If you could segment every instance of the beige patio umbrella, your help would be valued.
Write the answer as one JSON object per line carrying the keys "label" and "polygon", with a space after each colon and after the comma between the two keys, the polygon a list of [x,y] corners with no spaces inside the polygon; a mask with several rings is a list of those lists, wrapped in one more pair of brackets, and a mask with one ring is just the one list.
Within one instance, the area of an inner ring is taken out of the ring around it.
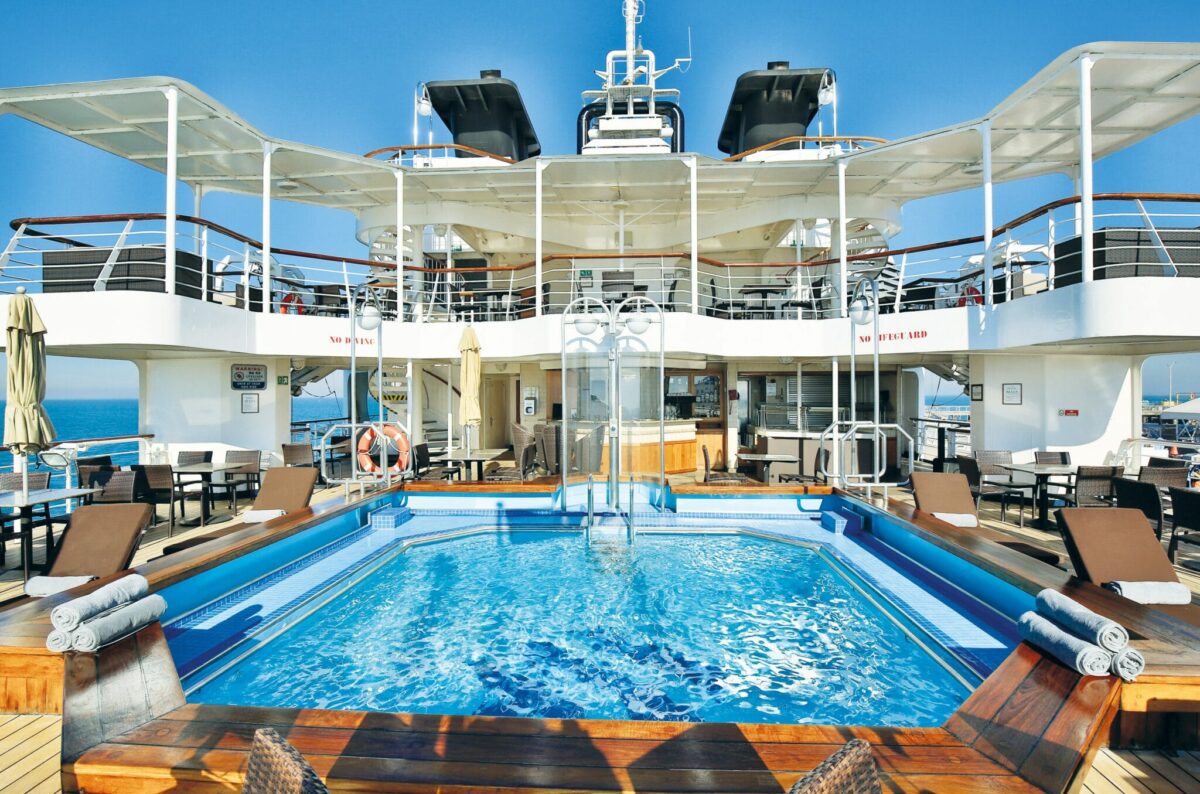
{"label": "beige patio umbrella", "polygon": [[461,358],[460,367],[460,394],[459,419],[464,428],[465,444],[466,451],[470,453],[470,427],[477,427],[481,424],[480,389],[481,373],[480,344],[473,327],[467,326],[464,330],[459,345]]}
{"label": "beige patio umbrella", "polygon": [[3,440],[12,454],[25,456],[23,496],[28,496],[28,457],[49,448],[55,436],[55,431],[42,405],[45,396],[46,380],[45,326],[32,301],[21,287],[10,299],[6,331],[7,375],[7,392]]}

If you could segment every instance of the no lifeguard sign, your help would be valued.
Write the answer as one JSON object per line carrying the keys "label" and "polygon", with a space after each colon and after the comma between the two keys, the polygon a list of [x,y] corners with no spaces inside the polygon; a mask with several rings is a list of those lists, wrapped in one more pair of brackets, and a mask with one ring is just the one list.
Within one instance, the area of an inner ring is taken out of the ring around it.
{"label": "no lifeguard sign", "polygon": [[232,364],[231,369],[231,389],[241,391],[256,391],[265,389],[267,382],[267,366],[259,364]]}

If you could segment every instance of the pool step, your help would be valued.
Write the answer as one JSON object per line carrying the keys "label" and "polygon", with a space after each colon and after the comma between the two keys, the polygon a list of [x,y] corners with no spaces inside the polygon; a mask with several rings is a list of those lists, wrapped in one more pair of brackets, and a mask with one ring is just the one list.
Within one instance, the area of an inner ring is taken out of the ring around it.
{"label": "pool step", "polygon": [[370,514],[370,527],[375,530],[394,530],[413,518],[413,512],[407,507],[383,508]]}

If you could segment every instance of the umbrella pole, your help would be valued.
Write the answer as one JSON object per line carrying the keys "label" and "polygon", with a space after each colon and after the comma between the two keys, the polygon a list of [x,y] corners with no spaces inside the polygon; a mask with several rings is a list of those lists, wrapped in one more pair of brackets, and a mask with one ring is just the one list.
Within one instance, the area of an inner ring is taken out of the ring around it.
{"label": "umbrella pole", "polygon": [[22,501],[26,501],[28,498],[28,480],[29,458],[28,454],[23,455],[22,478]]}

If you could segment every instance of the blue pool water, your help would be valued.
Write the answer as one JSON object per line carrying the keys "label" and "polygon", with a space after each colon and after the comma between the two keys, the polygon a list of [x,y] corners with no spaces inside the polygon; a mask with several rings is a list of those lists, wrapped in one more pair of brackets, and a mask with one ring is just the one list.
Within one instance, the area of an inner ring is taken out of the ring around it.
{"label": "blue pool water", "polygon": [[596,543],[588,547],[579,533],[511,530],[412,546],[308,617],[190,694],[197,702],[473,715],[915,726],[939,726],[967,695],[966,687],[868,599],[829,561],[807,547],[735,535],[645,535],[635,545]]}

